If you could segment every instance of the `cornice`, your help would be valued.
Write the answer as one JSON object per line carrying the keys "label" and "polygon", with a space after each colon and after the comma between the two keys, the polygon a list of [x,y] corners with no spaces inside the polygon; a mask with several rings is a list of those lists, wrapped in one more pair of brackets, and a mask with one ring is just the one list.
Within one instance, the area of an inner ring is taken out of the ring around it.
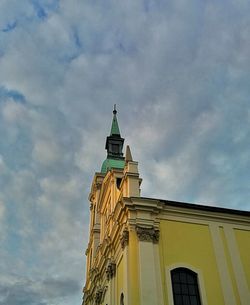
{"label": "cornice", "polygon": [[156,213],[160,213],[159,218],[163,218],[167,215],[175,216],[192,217],[198,218],[202,220],[214,221],[219,222],[228,222],[238,224],[246,225],[250,225],[250,211],[242,211],[229,209],[225,208],[208,206],[202,205],[179,202],[173,201],[161,200],[152,198],[136,197],[125,197],[123,199],[126,205],[131,210],[151,210],[153,209]]}

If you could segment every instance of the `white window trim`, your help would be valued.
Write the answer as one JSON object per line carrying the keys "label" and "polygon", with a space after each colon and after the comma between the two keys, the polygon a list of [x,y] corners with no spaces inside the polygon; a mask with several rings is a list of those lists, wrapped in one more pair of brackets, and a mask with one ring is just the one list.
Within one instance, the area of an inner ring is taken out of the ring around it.
{"label": "white window trim", "polygon": [[206,294],[204,281],[202,273],[203,272],[199,269],[198,269],[191,265],[184,263],[177,263],[166,267],[166,280],[168,299],[168,304],[170,305],[174,305],[173,293],[171,276],[171,272],[173,269],[180,268],[186,268],[196,273],[197,274],[197,278],[198,286],[201,302],[202,305],[207,305],[207,299]]}

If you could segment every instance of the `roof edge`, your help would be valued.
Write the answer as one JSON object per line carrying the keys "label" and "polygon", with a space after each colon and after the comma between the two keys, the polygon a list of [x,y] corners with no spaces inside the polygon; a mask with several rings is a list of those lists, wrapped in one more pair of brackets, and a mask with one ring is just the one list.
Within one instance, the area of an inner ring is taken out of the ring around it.
{"label": "roof edge", "polygon": [[194,203],[182,202],[177,201],[160,199],[147,197],[129,197],[132,199],[141,201],[142,200],[146,200],[157,201],[162,203],[166,205],[183,208],[199,210],[213,212],[223,213],[227,213],[237,215],[247,216],[250,217],[250,211],[244,210],[239,210],[228,208],[215,206],[211,206],[205,205],[198,203],[199,204]]}

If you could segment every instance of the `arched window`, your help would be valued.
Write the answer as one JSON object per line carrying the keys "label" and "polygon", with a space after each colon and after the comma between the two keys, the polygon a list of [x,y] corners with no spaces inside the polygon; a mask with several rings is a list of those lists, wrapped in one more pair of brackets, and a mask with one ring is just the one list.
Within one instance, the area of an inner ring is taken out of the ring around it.
{"label": "arched window", "polygon": [[125,294],[121,293],[120,300],[120,305],[124,305],[124,295]]}
{"label": "arched window", "polygon": [[191,270],[190,270],[186,268],[176,268],[171,271],[171,275],[172,287],[173,291],[174,305],[201,305],[198,283],[197,274]]}

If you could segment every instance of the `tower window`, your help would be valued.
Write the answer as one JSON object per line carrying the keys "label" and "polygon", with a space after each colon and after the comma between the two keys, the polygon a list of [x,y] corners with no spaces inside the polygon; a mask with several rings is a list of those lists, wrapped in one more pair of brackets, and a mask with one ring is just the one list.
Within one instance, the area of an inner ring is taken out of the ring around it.
{"label": "tower window", "polygon": [[121,185],[122,178],[116,178],[116,184],[118,189],[120,189],[120,185]]}
{"label": "tower window", "polygon": [[197,274],[191,270],[190,270],[186,268],[177,268],[171,271],[172,290],[173,290],[174,305],[201,305],[198,283]]}
{"label": "tower window", "polygon": [[120,305],[124,305],[124,295],[125,294],[121,293],[120,300]]}
{"label": "tower window", "polygon": [[118,154],[119,154],[119,145],[117,144],[112,144],[112,149],[113,153]]}

